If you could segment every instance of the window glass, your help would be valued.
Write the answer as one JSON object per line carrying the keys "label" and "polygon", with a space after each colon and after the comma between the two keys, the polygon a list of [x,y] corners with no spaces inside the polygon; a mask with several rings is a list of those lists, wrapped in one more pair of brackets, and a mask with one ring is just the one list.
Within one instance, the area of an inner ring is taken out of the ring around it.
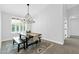
{"label": "window glass", "polygon": [[24,23],[19,20],[12,20],[11,25],[12,23],[11,27],[12,25],[12,32],[16,32],[16,33],[20,32],[24,32],[26,30],[25,27],[26,27]]}
{"label": "window glass", "polygon": [[16,31],[15,30],[15,26],[16,25],[12,24],[12,32]]}

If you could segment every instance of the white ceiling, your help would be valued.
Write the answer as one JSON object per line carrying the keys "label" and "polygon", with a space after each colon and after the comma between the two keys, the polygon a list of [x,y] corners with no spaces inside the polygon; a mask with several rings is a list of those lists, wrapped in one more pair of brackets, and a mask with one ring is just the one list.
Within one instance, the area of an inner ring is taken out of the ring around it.
{"label": "white ceiling", "polygon": [[[3,12],[9,13],[14,15],[21,16],[21,17],[25,16],[25,15],[27,12],[27,5],[25,4],[1,4],[0,7]],[[32,16],[37,14],[41,12],[44,8],[47,8],[45,7],[49,4],[31,4],[30,7],[30,13]],[[65,5],[65,9],[70,9],[78,5],[76,4],[65,4],[64,7]]]}
{"label": "white ceiling", "polygon": [[78,5],[79,4],[65,4],[65,7],[68,9],[70,9]]}
{"label": "white ceiling", "polygon": [[[23,16],[21,17],[25,16],[26,12],[27,14],[27,5],[25,4],[1,4],[0,7],[3,12],[9,13],[14,15]],[[30,12],[33,16],[34,15],[38,13],[42,10],[48,5],[46,4],[31,4],[30,7]]]}

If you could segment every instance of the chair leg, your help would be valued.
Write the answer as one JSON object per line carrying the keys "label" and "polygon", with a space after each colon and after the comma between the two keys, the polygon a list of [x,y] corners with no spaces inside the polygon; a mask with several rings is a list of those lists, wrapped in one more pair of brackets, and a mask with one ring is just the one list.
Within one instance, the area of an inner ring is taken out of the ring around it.
{"label": "chair leg", "polygon": [[26,48],[28,48],[28,44],[26,42]]}
{"label": "chair leg", "polygon": [[36,48],[37,46],[37,45],[39,41],[36,41]]}
{"label": "chair leg", "polygon": [[18,44],[18,51],[19,53],[20,45],[20,44]]}
{"label": "chair leg", "polygon": [[39,42],[41,42],[41,37],[39,37]]}
{"label": "chair leg", "polygon": [[15,42],[13,39],[13,46]]}
{"label": "chair leg", "polygon": [[24,44],[24,50],[25,48],[25,42]]}

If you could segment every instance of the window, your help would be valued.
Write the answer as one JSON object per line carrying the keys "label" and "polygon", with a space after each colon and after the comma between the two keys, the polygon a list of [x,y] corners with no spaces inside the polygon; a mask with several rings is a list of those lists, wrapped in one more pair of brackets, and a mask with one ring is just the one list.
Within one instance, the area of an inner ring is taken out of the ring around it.
{"label": "window", "polygon": [[19,20],[12,20],[11,23],[12,29],[12,33],[16,33],[23,32],[26,30],[26,27],[24,23]]}

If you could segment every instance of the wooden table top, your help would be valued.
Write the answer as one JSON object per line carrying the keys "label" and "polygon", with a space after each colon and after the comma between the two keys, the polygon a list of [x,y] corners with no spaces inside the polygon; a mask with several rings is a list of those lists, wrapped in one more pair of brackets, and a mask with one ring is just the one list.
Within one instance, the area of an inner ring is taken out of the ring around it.
{"label": "wooden table top", "polygon": [[[30,32],[32,33],[26,33],[26,35],[35,36],[40,36],[42,34],[38,33]],[[20,33],[21,35],[25,35],[25,33]]]}
{"label": "wooden table top", "polygon": [[29,35],[34,36],[40,36],[42,34],[36,33],[28,33]]}

